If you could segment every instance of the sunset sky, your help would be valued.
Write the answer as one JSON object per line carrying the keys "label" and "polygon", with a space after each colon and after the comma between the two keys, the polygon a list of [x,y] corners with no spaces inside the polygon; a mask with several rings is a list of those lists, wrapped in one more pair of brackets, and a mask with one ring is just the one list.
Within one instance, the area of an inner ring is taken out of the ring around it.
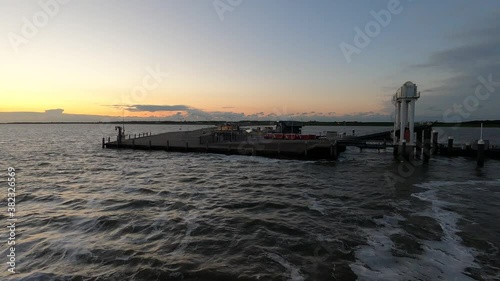
{"label": "sunset sky", "polygon": [[[25,1],[0,1],[0,63],[0,122],[48,120],[94,120],[106,116],[153,117],[157,119],[208,120],[268,119],[389,121],[392,110],[391,97],[400,85],[409,80],[417,84],[422,94],[417,104],[417,118],[444,121],[482,119],[500,119],[498,113],[500,86],[500,0],[472,1],[417,1],[405,0],[349,1],[317,0],[313,1],[225,0],[179,0],[137,1],[57,0]],[[483,99],[474,99],[475,90],[481,83],[478,76],[494,82],[484,86],[483,90],[492,94]],[[356,27],[364,33],[366,26],[373,36],[365,35],[370,41],[362,46],[355,43]],[[353,46],[357,51],[346,58],[341,46]],[[465,107],[465,112],[459,113],[456,105]]]}

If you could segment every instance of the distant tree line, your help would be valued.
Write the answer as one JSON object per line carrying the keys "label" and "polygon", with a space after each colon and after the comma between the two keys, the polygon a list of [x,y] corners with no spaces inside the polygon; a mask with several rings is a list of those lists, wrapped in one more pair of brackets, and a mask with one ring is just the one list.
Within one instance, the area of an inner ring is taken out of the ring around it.
{"label": "distant tree line", "polygon": [[[271,126],[276,124],[276,121],[265,121],[243,120],[241,121],[232,122],[226,121],[123,121],[101,122],[7,122],[3,124],[104,124],[102,123],[111,124],[148,124],[152,125],[156,124],[161,125],[189,124],[194,125],[219,125],[227,123],[232,123],[237,124],[240,126]],[[301,123],[305,126],[383,126],[388,127],[393,126],[393,122],[372,122],[350,121],[332,121],[328,122],[322,121],[296,121]],[[434,122],[434,126],[439,127],[452,127],[456,126],[467,127],[479,127],[482,122],[484,127],[500,127],[500,120],[474,120],[476,121],[471,121],[456,123]]]}

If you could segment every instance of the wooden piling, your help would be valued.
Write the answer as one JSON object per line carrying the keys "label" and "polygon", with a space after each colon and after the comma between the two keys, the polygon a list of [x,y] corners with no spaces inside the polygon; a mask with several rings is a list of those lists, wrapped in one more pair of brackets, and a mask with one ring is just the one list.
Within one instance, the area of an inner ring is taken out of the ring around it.
{"label": "wooden piling", "polygon": [[477,167],[482,167],[484,166],[485,148],[485,143],[481,138],[478,142],[477,159]]}
{"label": "wooden piling", "polygon": [[428,163],[430,159],[431,153],[431,133],[432,133],[430,129],[425,129],[424,132],[424,152],[423,150],[424,156],[423,161],[424,163]]}
{"label": "wooden piling", "polygon": [[105,139],[103,136],[102,141],[102,148],[105,148]]}
{"label": "wooden piling", "polygon": [[149,140],[149,148],[150,150],[152,145],[151,144],[151,140]]}
{"label": "wooden piling", "polygon": [[108,144],[110,141],[110,137],[108,137]]}
{"label": "wooden piling", "polygon": [[408,153],[406,140],[403,139],[402,142],[402,151],[401,153],[402,155],[405,160],[409,160],[409,153]]}
{"label": "wooden piling", "polygon": [[465,146],[466,154],[467,156],[471,156],[471,146],[470,142],[466,142]]}
{"label": "wooden piling", "polygon": [[453,152],[453,144],[454,140],[452,136],[450,136],[448,137],[447,154],[448,156],[452,156]]}
{"label": "wooden piling", "polygon": [[419,159],[421,158],[422,152],[422,136],[423,138],[422,130],[418,130],[416,133],[416,158]]}
{"label": "wooden piling", "polygon": [[330,145],[330,158],[336,160],[338,157],[338,142],[336,141],[332,144],[331,142]]}
{"label": "wooden piling", "polygon": [[338,158],[338,143],[339,142],[335,141],[334,146],[334,159],[337,160]]}
{"label": "wooden piling", "polygon": [[437,155],[438,153],[439,148],[438,147],[438,133],[437,131],[433,131],[432,134],[432,144],[433,142],[432,149],[433,147],[432,153],[433,155]]}

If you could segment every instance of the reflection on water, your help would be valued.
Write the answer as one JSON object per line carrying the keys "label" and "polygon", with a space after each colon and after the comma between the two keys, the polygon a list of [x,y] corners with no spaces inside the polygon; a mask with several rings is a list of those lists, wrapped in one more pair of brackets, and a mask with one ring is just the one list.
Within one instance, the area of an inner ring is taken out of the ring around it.
{"label": "reflection on water", "polygon": [[[101,149],[100,140],[107,131],[96,125],[3,125],[1,131],[2,169],[13,165],[18,171],[19,244],[16,250],[18,275],[12,276],[2,271],[2,280],[357,280],[498,280],[500,233],[498,223],[500,199],[499,162],[489,161],[479,174],[473,161],[460,158],[432,159],[429,167],[419,166],[410,178],[391,187],[385,178],[386,172],[398,173],[398,164],[394,163],[390,152],[348,150],[338,162],[318,161],[305,162],[253,157]],[[178,130],[178,126],[130,127],[126,130],[140,132]],[[5,257],[7,249],[2,246],[0,256]]]}

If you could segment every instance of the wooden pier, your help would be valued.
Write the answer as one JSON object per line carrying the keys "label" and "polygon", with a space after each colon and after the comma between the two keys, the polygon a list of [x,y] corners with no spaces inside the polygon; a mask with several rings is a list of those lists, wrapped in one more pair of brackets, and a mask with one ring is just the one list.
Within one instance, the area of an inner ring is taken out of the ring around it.
{"label": "wooden pier", "polygon": [[285,139],[267,139],[258,134],[247,134],[241,131],[235,132],[219,132],[214,128],[199,129],[192,131],[180,131],[157,134],[145,133],[130,135],[123,135],[120,127],[116,127],[120,135],[114,140],[102,138],[102,148],[123,149],[156,150],[179,152],[214,153],[218,154],[235,155],[260,156],[275,158],[306,160],[316,160],[323,159],[336,160],[340,153],[344,152],[348,146],[360,148],[360,152],[369,149],[384,150],[389,147],[393,149],[395,159],[402,157],[407,160],[419,159],[423,157],[424,163],[428,163],[429,159],[438,155],[452,157],[460,156],[478,159],[478,166],[482,167],[485,158],[494,159],[500,159],[500,149],[488,145],[468,144],[455,147],[451,138],[446,145],[437,143],[437,132],[432,133],[431,125],[428,125],[414,128],[418,136],[416,145],[412,146],[400,145],[394,145],[390,137],[392,132],[383,132],[375,134],[356,137],[349,137],[335,140],[321,139],[295,140]]}
{"label": "wooden pier", "polygon": [[123,136],[115,141],[103,139],[103,148],[122,149],[159,150],[167,151],[209,153],[257,156],[302,160],[329,159],[333,160],[337,159],[340,153],[346,151],[346,146],[336,141],[322,140],[318,139],[314,140],[284,140],[266,139],[262,136],[249,134],[235,133],[228,138],[225,138],[229,133],[219,134],[212,128],[189,131],[185,131],[171,132],[153,135],[147,133],[139,137]]}

